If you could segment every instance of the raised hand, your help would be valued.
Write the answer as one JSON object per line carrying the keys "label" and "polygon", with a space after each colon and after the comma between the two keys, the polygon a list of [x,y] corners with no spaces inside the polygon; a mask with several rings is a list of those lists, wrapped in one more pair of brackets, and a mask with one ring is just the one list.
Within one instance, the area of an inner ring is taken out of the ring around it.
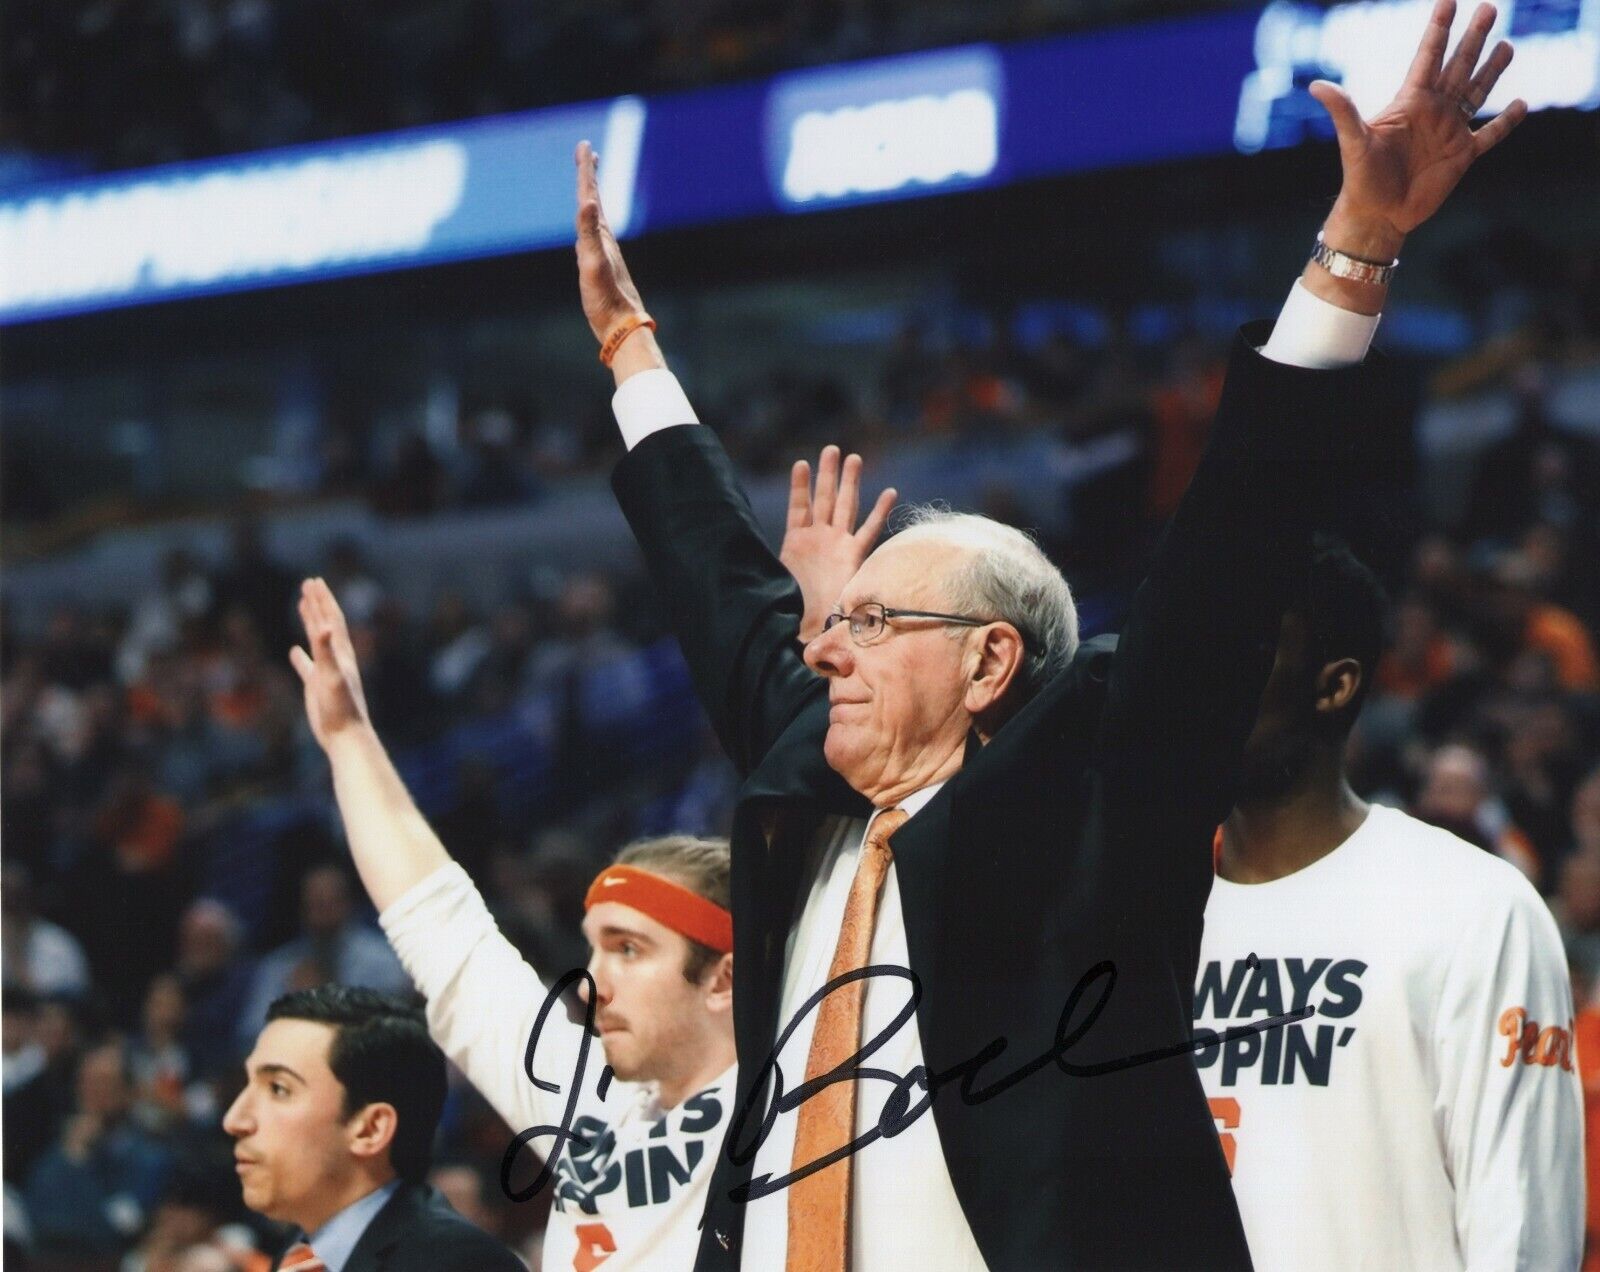
{"label": "raised hand", "polygon": [[1511,44],[1501,40],[1480,67],[1478,61],[1497,12],[1490,4],[1480,4],[1450,59],[1443,59],[1455,10],[1454,0],[1438,0],[1406,77],[1394,99],[1370,121],[1363,121],[1347,93],[1327,80],[1313,83],[1309,90],[1330,115],[1336,131],[1343,170],[1343,187],[1324,231],[1329,245],[1349,254],[1381,262],[1397,257],[1405,236],[1437,211],[1472,163],[1505,138],[1527,114],[1527,104],[1519,98],[1474,133],[1471,123],[1513,56]]}
{"label": "raised hand", "polygon": [[859,509],[861,457],[852,453],[841,462],[840,447],[829,445],[820,453],[813,492],[810,464],[799,460],[793,465],[785,535],[779,556],[799,585],[805,602],[799,637],[808,642],[821,633],[823,621],[847,583],[872,550],[896,501],[897,492],[891,487],[883,491],[858,529],[855,524]]}
{"label": "raised hand", "polygon": [[[597,341],[602,344],[619,323],[648,316],[614,235],[606,219],[598,188],[598,157],[587,140],[576,147],[577,186],[576,249],[581,300],[585,316]],[[650,351],[648,365],[664,365],[648,329],[642,328],[626,339],[618,353],[628,352],[636,360],[642,345]],[[619,356],[612,364],[619,382],[636,368]]]}
{"label": "raised hand", "polygon": [[318,743],[326,750],[335,736],[354,727],[368,727],[370,723],[355,654],[346,620],[331,590],[320,577],[304,580],[298,606],[311,654],[298,645],[290,651],[290,660],[304,686],[307,717]]}

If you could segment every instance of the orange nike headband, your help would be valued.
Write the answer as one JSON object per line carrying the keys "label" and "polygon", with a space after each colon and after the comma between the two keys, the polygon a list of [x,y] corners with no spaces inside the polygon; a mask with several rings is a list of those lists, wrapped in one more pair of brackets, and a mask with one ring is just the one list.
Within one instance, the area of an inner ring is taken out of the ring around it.
{"label": "orange nike headband", "polygon": [[632,907],[676,932],[719,953],[730,953],[733,947],[731,915],[729,911],[686,888],[660,875],[626,865],[611,865],[597,875],[585,898],[585,911],[602,902],[614,902]]}

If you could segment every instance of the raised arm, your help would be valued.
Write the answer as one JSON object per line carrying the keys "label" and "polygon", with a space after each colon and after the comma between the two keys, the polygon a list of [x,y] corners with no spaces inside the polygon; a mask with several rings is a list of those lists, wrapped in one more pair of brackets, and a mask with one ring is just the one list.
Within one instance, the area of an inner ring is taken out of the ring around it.
{"label": "raised arm", "polygon": [[338,803],[356,867],[373,905],[382,912],[409,889],[452,860],[412,800],[371,724],[346,620],[330,588],[320,579],[305,580],[298,607],[310,650],[296,646],[289,657],[304,686],[307,717],[317,741],[329,758]]}
{"label": "raised arm", "polygon": [[[308,722],[331,764],[336,796],[353,860],[392,947],[427,1002],[428,1027],[435,1040],[516,1131],[558,1120],[567,1088],[547,1092],[524,1079],[522,1065],[532,1026],[546,997],[547,986],[500,933],[471,880],[452,859],[414,803],[371,724],[345,618],[329,587],[319,578],[304,581],[299,606],[309,649],[296,647],[289,656],[304,685]],[[564,1085],[574,1071],[583,1033],[559,1009],[550,1013],[534,1058],[537,1073]],[[550,1144],[541,1138],[533,1147],[545,1152]]]}
{"label": "raised arm", "polygon": [[[1233,802],[1231,785],[1273,658],[1281,620],[1317,521],[1355,470],[1351,462],[1370,417],[1390,409],[1380,375],[1359,366],[1366,340],[1352,344],[1339,333],[1382,307],[1386,277],[1348,278],[1363,262],[1309,263],[1265,349],[1244,340],[1235,348],[1211,443],[1134,601],[1111,673],[1101,744],[1105,769],[1141,853],[1182,850],[1149,877],[1182,883],[1186,899],[1209,886],[1209,855],[1185,847],[1208,839]],[[1313,87],[1338,128],[1345,179],[1323,234],[1329,248],[1377,266],[1393,262],[1406,235],[1435,212],[1473,161],[1506,135],[1525,112],[1519,102],[1474,134],[1469,123],[1511,56],[1502,44],[1474,71],[1495,11],[1480,6],[1452,58],[1442,61],[1454,5],[1439,0],[1400,93],[1372,122],[1362,122],[1341,90],[1323,82]]]}
{"label": "raised arm", "polygon": [[583,311],[618,385],[613,403],[628,452],[614,474],[613,485],[690,668],[699,697],[727,754],[741,772],[751,772],[806,702],[820,691],[820,683],[804,666],[796,639],[803,607],[799,588],[763,538],[731,463],[710,429],[700,426],[678,382],[667,369],[643,304],[600,204],[594,152],[585,141],[577,149],[577,262]]}

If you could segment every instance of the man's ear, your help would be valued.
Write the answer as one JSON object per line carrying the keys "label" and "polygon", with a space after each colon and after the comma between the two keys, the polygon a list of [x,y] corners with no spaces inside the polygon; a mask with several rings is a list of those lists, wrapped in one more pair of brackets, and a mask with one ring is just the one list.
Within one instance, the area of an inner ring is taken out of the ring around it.
{"label": "man's ear", "polygon": [[1352,658],[1342,658],[1326,664],[1319,674],[1316,689],[1316,709],[1321,714],[1332,714],[1344,709],[1355,697],[1364,681],[1364,671],[1359,661]]}
{"label": "man's ear", "polygon": [[733,994],[733,954],[723,954],[714,966],[706,993],[706,1006],[713,1012],[728,1012],[732,1010]]}
{"label": "man's ear", "polygon": [[969,659],[969,679],[963,704],[974,719],[1003,718],[1004,713],[996,711],[1020,672],[1025,656],[1025,647],[1021,635],[1015,627],[1005,622],[996,622],[981,629]]}
{"label": "man's ear", "polygon": [[394,1106],[386,1102],[375,1102],[362,1107],[346,1121],[346,1142],[351,1155],[360,1159],[374,1159],[390,1150],[398,1127],[398,1115]]}

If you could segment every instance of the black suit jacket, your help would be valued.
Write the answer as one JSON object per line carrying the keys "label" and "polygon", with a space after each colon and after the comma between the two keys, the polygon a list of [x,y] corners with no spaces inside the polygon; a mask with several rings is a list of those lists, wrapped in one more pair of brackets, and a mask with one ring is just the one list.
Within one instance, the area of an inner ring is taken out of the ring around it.
{"label": "black suit jacket", "polygon": [[[914,1015],[936,1094],[931,1106],[954,1189],[982,1254],[992,1269],[1248,1268],[1249,1257],[1215,1129],[1189,1052],[1129,1067],[1118,1062],[1184,1046],[1191,1035],[1193,989],[1215,828],[1231,808],[1234,774],[1274,657],[1282,613],[1322,506],[1347,462],[1340,449],[1372,408],[1373,368],[1314,373],[1264,360],[1241,333],[1209,449],[1137,595],[1119,641],[1094,640],[985,746],[970,746],[964,766],[896,837],[894,849],[911,965],[923,990]],[[748,1177],[763,1106],[755,1091],[777,1034],[785,939],[806,898],[805,848],[823,816],[871,811],[824,761],[827,686],[800,661],[798,589],[762,538],[724,452],[708,427],[665,429],[646,438],[620,462],[614,481],[716,730],[744,778],[734,824],[732,869],[740,1103],[754,1110],[742,1130],[735,1119],[712,1183],[697,1268],[736,1269],[743,1215],[729,1191]],[[1062,1058],[1100,1073],[1064,1072],[1052,1055],[1104,1003]],[[1068,1010],[1080,977],[1102,968]]]}
{"label": "black suit jacket", "polygon": [[[433,1188],[404,1182],[372,1220],[351,1253],[344,1272],[526,1272],[526,1265],[504,1244],[463,1218]],[[272,1264],[275,1272],[283,1253]]]}

